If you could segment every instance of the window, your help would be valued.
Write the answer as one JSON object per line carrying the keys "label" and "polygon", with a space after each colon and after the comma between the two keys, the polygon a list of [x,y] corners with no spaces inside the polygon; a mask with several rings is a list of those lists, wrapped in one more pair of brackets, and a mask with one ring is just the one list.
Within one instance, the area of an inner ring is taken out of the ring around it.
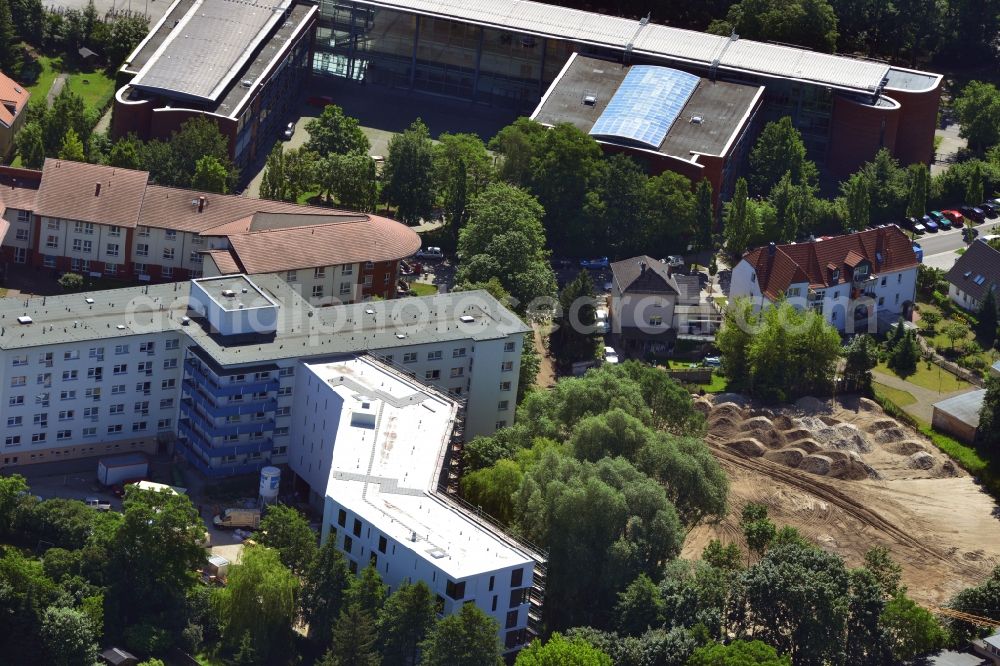
{"label": "window", "polygon": [[897,274],[897,282],[898,284],[901,283],[902,278],[902,274],[900,273],[901,274]]}
{"label": "window", "polygon": [[6,437],[5,442],[5,446],[16,446],[20,445],[21,439],[21,435],[12,435]]}
{"label": "window", "polygon": [[93,223],[86,222],[76,221],[74,225],[74,233],[80,234],[81,233],[88,235],[93,235],[94,227]]}
{"label": "window", "polygon": [[98,348],[90,348],[88,354],[88,358],[99,360],[103,360],[104,356],[104,347]]}
{"label": "window", "polygon": [[662,315],[653,315],[649,317],[649,326],[661,326],[663,322]]}
{"label": "window", "polygon": [[168,229],[169,230],[165,230],[165,240],[172,241],[176,240],[177,234],[176,230],[172,230]]}
{"label": "window", "polygon": [[150,355],[154,353],[155,349],[155,342],[150,341],[140,343],[139,349],[140,353],[145,353]]}
{"label": "window", "polygon": [[167,430],[171,429],[172,420],[168,418],[166,419],[159,419],[157,423],[157,430]]}
{"label": "window", "polygon": [[10,387],[22,387],[26,385],[26,376],[11,376]]}
{"label": "window", "polygon": [[116,238],[121,236],[121,230],[119,226],[110,226],[108,233],[110,237],[114,237]]}
{"label": "window", "polygon": [[895,297],[895,304],[899,304],[900,297],[899,294],[896,294]]}
{"label": "window", "polygon": [[278,408],[275,413],[275,415],[281,417],[290,415],[290,406],[284,406]]}
{"label": "window", "polygon": [[135,392],[145,395],[150,395],[151,391],[151,382],[138,382],[135,387]]}
{"label": "window", "polygon": [[35,399],[35,403],[43,407],[48,407],[50,403],[49,392],[43,392],[36,394]]}
{"label": "window", "polygon": [[277,392],[277,396],[288,396],[292,394],[293,386],[285,386],[279,388]]}
{"label": "window", "polygon": [[349,294],[351,291],[351,283],[344,282],[340,284],[339,294],[343,296]]}
{"label": "window", "polygon": [[94,401],[99,401],[101,397],[101,388],[88,388],[85,392],[85,399],[91,399]]}
{"label": "window", "polygon": [[297,271],[286,271],[286,281],[292,283],[297,282]]}
{"label": "window", "polygon": [[440,350],[436,351],[428,352],[427,357],[427,361],[434,361],[441,360],[442,356],[442,352]]}
{"label": "window", "polygon": [[373,270],[374,268],[374,263],[370,261],[366,261],[364,265],[364,269],[367,271]]}
{"label": "window", "polygon": [[510,588],[516,588],[523,586],[523,569],[516,569],[511,572],[511,577]]}
{"label": "window", "polygon": [[113,367],[113,375],[123,375],[127,373],[127,364],[118,364]]}
{"label": "window", "polygon": [[450,369],[450,378],[456,378],[464,376],[464,367],[455,367]]}
{"label": "window", "polygon": [[279,370],[279,377],[289,377],[294,375],[294,366],[290,367],[284,367]]}
{"label": "window", "polygon": [[134,422],[132,425],[132,432],[141,432],[147,430],[148,425],[146,421],[141,421],[139,422]]}
{"label": "window", "polygon": [[136,256],[146,257],[149,253],[149,245],[144,243],[139,243],[136,247],[136,253],[135,251]]}
{"label": "window", "polygon": [[179,338],[176,338],[165,341],[165,349],[170,350],[175,350],[179,348]]}
{"label": "window", "polygon": [[161,410],[165,409],[169,409],[173,407],[174,403],[174,398],[165,398],[160,400],[159,407]]}
{"label": "window", "polygon": [[413,363],[417,361],[417,352],[408,352],[403,354],[403,363]]}
{"label": "window", "polygon": [[392,276],[388,273],[387,272],[384,276],[383,283],[385,285],[389,285],[391,282]]}
{"label": "window", "polygon": [[379,552],[385,554],[387,547],[387,540],[384,535],[380,535],[378,542],[378,548]]}
{"label": "window", "polygon": [[64,401],[69,400],[76,400],[76,390],[63,390],[60,394],[60,400]]}
{"label": "window", "polygon": [[458,348],[453,350],[453,358],[458,358],[465,357],[466,353],[466,347]]}
{"label": "window", "polygon": [[312,298],[323,298],[324,287],[321,285],[314,285],[312,288]]}
{"label": "window", "polygon": [[115,354],[118,355],[129,354],[129,344],[119,344],[115,346]]}
{"label": "window", "polygon": [[41,373],[37,375],[36,382],[39,385],[45,386],[47,387],[51,385],[51,373]]}
{"label": "window", "polygon": [[9,398],[9,406],[13,407],[18,406],[24,406],[24,398],[23,394],[18,396],[13,396]]}
{"label": "window", "polygon": [[74,419],[75,414],[74,410],[60,410],[58,417],[60,421],[65,421]]}
{"label": "window", "polygon": [[89,438],[96,437],[97,431],[96,427],[85,427],[82,432],[82,436],[85,438]]}
{"label": "window", "polygon": [[372,277],[371,275],[367,275],[363,277],[365,278],[363,283],[365,287],[371,287],[373,282]]}
{"label": "window", "polygon": [[149,237],[150,231],[148,227],[144,226],[137,226],[137,236],[142,237]]}
{"label": "window", "polygon": [[111,405],[109,409],[109,413],[113,415],[118,415],[124,413],[124,404],[119,404]]}
{"label": "window", "polygon": [[507,613],[506,618],[506,628],[509,629],[516,627],[518,620],[518,613],[515,609]]}
{"label": "window", "polygon": [[500,411],[504,411],[509,409],[509,401],[505,400],[503,400],[498,402],[498,410]]}
{"label": "window", "polygon": [[203,262],[203,255],[198,251],[191,251],[189,255],[189,261],[192,263],[199,264]]}
{"label": "window", "polygon": [[32,436],[32,443],[38,443],[46,441],[46,433],[33,433]]}
{"label": "window", "polygon": [[174,248],[170,247],[171,248],[164,248],[162,256],[164,260],[174,260],[174,252],[175,252]]}
{"label": "window", "polygon": [[47,228],[51,230],[60,230],[60,220],[58,219],[48,218],[47,223]]}
{"label": "window", "polygon": [[511,389],[511,383],[510,381],[500,382],[500,390],[503,391],[510,391]]}
{"label": "window", "polygon": [[320,279],[325,277],[325,267],[315,267],[314,270],[314,279]]}
{"label": "window", "polygon": [[353,544],[353,539],[348,535],[344,535],[344,541],[343,548],[345,552],[350,554],[352,552]]}
{"label": "window", "polygon": [[430,380],[436,380],[440,378],[440,370],[434,369],[436,370],[429,370],[425,371],[425,379]]}
{"label": "window", "polygon": [[57,440],[61,441],[70,439],[72,436],[72,430],[58,430],[57,433]]}
{"label": "window", "polygon": [[116,243],[108,243],[106,246],[106,255],[111,256],[117,257],[119,254],[119,245]]}
{"label": "window", "polygon": [[345,276],[353,275],[353,264],[349,265],[342,266],[341,273],[344,277]]}
{"label": "window", "polygon": [[48,255],[43,255],[43,266],[47,268],[56,268],[57,263],[56,262],[56,257]]}
{"label": "window", "polygon": [[149,401],[138,401],[134,403],[134,413],[142,415],[147,415],[149,408]]}
{"label": "window", "polygon": [[163,363],[163,369],[165,370],[172,369],[176,369],[178,365],[178,362],[176,358],[172,358],[168,359],[165,359]]}
{"label": "window", "polygon": [[147,265],[144,263],[134,262],[134,270],[136,274],[140,275],[148,275],[147,270]]}
{"label": "window", "polygon": [[47,413],[39,413],[34,415],[33,420],[34,424],[43,428],[48,427],[48,417]]}
{"label": "window", "polygon": [[508,372],[512,371],[513,367],[513,361],[504,361],[501,365],[501,372]]}
{"label": "window", "polygon": [[89,418],[93,420],[97,419],[99,415],[99,407],[88,407],[84,409],[83,414],[85,418]]}
{"label": "window", "polygon": [[78,370],[67,370],[62,373],[62,381],[75,381],[78,377]]}
{"label": "window", "polygon": [[339,509],[337,522],[340,527],[346,527],[346,511],[343,509]]}
{"label": "window", "polygon": [[27,355],[21,355],[15,356],[12,360],[12,365],[15,367],[22,366],[26,366],[28,363],[28,359]]}
{"label": "window", "polygon": [[117,275],[119,268],[119,264],[109,262],[105,262],[105,272],[109,275]]}
{"label": "window", "polygon": [[454,600],[462,600],[465,596],[465,588],[466,586],[464,581],[459,583],[449,580],[446,583],[446,590],[445,592],[447,596]]}
{"label": "window", "polygon": [[114,424],[107,427],[107,434],[114,434],[123,432],[123,424]]}
{"label": "window", "polygon": [[173,267],[168,266],[164,266],[161,270],[161,278],[172,278],[174,273]]}
{"label": "window", "polygon": [[121,385],[114,385],[111,391],[112,395],[124,394],[126,390],[126,386],[123,384]]}
{"label": "window", "polygon": [[883,297],[879,297],[878,301],[878,305],[880,306],[884,305],[885,298]]}
{"label": "window", "polygon": [[[46,247],[49,248],[58,249],[58,236],[54,235],[47,235],[46,242]],[[53,265],[54,263],[54,257],[53,259]]]}
{"label": "window", "polygon": [[361,537],[362,524],[359,519],[355,518],[353,525],[353,534],[358,537]]}
{"label": "window", "polygon": [[152,368],[153,364],[150,360],[145,362],[140,362],[138,365],[138,370],[139,374],[144,374],[148,376],[152,375]]}
{"label": "window", "polygon": [[16,229],[16,240],[21,241],[25,241],[29,240],[29,234],[28,230],[24,229]]}
{"label": "window", "polygon": [[506,342],[504,346],[504,352],[511,352],[515,351],[515,343],[513,342]]}
{"label": "window", "polygon": [[26,210],[17,210],[17,222],[22,223],[28,223],[30,220],[30,212]]}
{"label": "window", "polygon": [[282,427],[278,427],[274,429],[274,436],[283,436],[288,435],[290,428],[286,426]]}
{"label": "window", "polygon": [[101,381],[103,377],[103,367],[95,367],[93,368],[88,368],[87,375],[88,379],[96,381]]}
{"label": "window", "polygon": [[887,278],[884,276],[883,276],[880,283],[880,286],[886,286]]}
{"label": "window", "polygon": [[13,416],[12,417],[8,417],[7,422],[7,427],[18,427],[22,425],[23,421],[23,416]]}

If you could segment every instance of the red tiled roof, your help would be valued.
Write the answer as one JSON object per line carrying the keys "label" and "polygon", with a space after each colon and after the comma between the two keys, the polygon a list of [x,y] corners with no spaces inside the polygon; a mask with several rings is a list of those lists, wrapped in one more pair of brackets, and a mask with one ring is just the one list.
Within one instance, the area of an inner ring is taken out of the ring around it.
{"label": "red tiled roof", "polygon": [[35,215],[134,228],[137,224],[148,179],[147,172],[47,158],[42,169],[42,184],[38,190]]}
{"label": "red tiled roof", "polygon": [[[0,73],[0,123],[11,128],[16,117],[24,108],[30,97],[30,93],[16,82],[1,72]],[[9,108],[13,106],[13,111]]]}
{"label": "red tiled roof", "polygon": [[243,273],[242,269],[238,265],[235,258],[229,250],[212,250],[202,253],[212,259],[221,274],[225,275]]}
{"label": "red tiled roof", "polygon": [[[230,235],[229,239],[235,258],[248,274],[269,273],[323,266],[351,264],[367,261],[392,261],[411,255],[421,247],[419,235],[406,225],[378,216],[370,215],[365,219],[260,231]],[[280,252],[279,248],[288,248],[289,252]]]}
{"label": "red tiled roof", "polygon": [[762,293],[774,300],[786,292],[790,285],[805,282],[812,288],[825,288],[852,281],[854,269],[864,262],[870,263],[870,274],[875,274],[898,271],[917,266],[918,262],[909,238],[895,225],[884,227],[818,241],[758,248],[745,254],[743,259],[754,267]]}

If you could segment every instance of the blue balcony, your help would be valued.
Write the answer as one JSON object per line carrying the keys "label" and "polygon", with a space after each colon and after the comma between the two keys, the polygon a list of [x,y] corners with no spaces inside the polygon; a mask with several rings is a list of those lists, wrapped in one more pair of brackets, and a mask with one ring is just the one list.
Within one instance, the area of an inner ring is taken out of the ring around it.
{"label": "blue balcony", "polygon": [[180,405],[180,410],[182,414],[190,419],[207,437],[212,439],[229,435],[258,434],[273,430],[275,426],[273,418],[263,421],[216,425],[200,413],[188,399],[183,399]]}
{"label": "blue balcony", "polygon": [[209,442],[194,429],[186,419],[180,419],[179,424],[179,433],[194,447],[204,452],[208,457],[212,458],[230,455],[238,455],[270,452],[274,446],[274,440],[269,437],[255,441],[234,443],[218,442]]}
{"label": "blue balcony", "polygon": [[185,398],[191,400],[213,419],[237,415],[255,414],[261,412],[274,412],[277,408],[277,400],[273,398],[245,401],[237,403],[222,405],[217,405],[202,391],[200,386],[190,379],[184,380]]}
{"label": "blue balcony", "polygon": [[279,387],[279,381],[275,378],[257,381],[249,381],[241,383],[220,382],[218,378],[203,371],[193,359],[187,359],[185,363],[185,370],[203,390],[216,397],[277,391]]}
{"label": "blue balcony", "polygon": [[179,453],[191,464],[203,474],[212,478],[219,478],[244,474],[256,473],[268,462],[264,460],[241,464],[227,464],[220,462],[219,466],[212,466],[208,464],[197,455],[190,444],[178,439],[175,445],[175,451]]}

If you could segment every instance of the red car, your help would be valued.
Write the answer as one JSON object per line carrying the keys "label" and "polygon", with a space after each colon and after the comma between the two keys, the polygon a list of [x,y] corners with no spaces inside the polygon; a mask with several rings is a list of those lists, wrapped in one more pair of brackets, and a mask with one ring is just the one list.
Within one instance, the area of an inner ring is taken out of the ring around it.
{"label": "red car", "polygon": [[310,96],[307,100],[307,104],[314,106],[320,107],[324,107],[328,105],[334,104],[334,100],[331,96],[327,96]]}
{"label": "red car", "polygon": [[964,222],[964,218],[958,211],[954,210],[943,210],[942,213],[948,220],[952,222],[953,226],[960,226]]}

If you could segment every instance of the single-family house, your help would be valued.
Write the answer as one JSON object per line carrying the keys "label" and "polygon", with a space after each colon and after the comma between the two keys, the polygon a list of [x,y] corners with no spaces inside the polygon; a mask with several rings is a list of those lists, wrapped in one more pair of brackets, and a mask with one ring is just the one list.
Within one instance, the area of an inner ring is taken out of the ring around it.
{"label": "single-family house", "polygon": [[26,115],[24,111],[26,110],[30,94],[26,89],[9,77],[0,72],[0,161],[5,161],[13,150],[14,138],[25,122]]}
{"label": "single-family house", "polygon": [[977,238],[958,259],[946,275],[949,286],[949,297],[962,308],[972,311],[978,311],[987,292],[996,288],[1000,283],[1000,252],[985,241]]}
{"label": "single-family house", "polygon": [[825,320],[843,333],[865,332],[885,329],[900,318],[910,318],[915,299],[916,279],[919,262],[909,238],[895,224],[841,236],[823,238],[806,242],[779,245],[774,243],[747,252],[733,270],[729,298],[749,297],[758,310],[783,298],[800,309],[810,308],[822,314]]}

